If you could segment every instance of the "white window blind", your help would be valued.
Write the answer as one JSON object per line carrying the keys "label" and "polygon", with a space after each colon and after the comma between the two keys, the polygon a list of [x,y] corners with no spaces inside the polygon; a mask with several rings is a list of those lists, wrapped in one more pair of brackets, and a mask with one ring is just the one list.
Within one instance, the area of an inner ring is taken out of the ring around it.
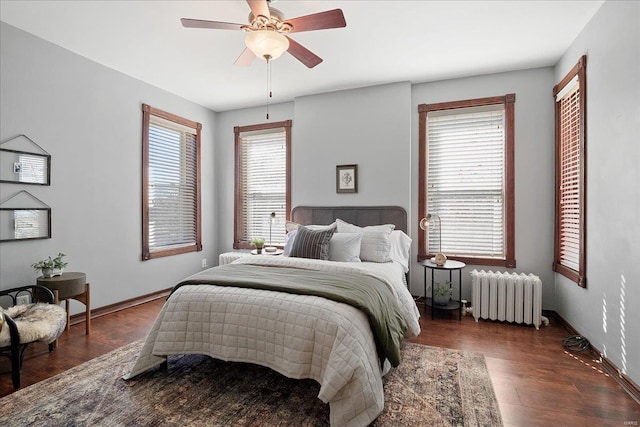
{"label": "white window blind", "polygon": [[581,186],[580,172],[581,168],[580,149],[580,102],[579,83],[576,77],[565,88],[561,93],[563,96],[557,100],[559,104],[560,128],[559,137],[560,141],[559,154],[560,171],[559,194],[559,263],[576,271],[580,270],[580,200]]}
{"label": "white window blind", "polygon": [[149,220],[149,252],[195,245],[197,240],[196,226],[197,218],[197,149],[195,130],[151,115],[149,127],[148,198]]}
{"label": "white window blind", "polygon": [[[242,213],[242,227],[244,234],[240,239],[248,242],[257,238],[265,239],[266,244],[283,245],[285,240],[286,194],[287,165],[286,161],[287,155],[286,134],[284,128],[278,128],[249,132],[240,133],[241,179],[241,187],[243,212]],[[272,225],[270,220],[272,211],[276,213],[276,221]]]}
{"label": "white window blind", "polygon": [[[506,255],[505,230],[505,111],[503,104],[478,107],[462,108],[428,112],[427,117],[427,212],[441,216],[442,251],[449,256],[474,257],[504,259]],[[428,232],[428,251],[433,254],[439,251],[438,231]]]}

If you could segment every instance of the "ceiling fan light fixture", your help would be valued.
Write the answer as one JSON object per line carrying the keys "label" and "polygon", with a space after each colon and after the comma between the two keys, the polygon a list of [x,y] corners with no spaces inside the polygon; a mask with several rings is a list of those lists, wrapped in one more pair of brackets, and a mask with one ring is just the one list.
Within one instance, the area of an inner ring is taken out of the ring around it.
{"label": "ceiling fan light fixture", "polygon": [[257,30],[249,32],[246,36],[245,41],[246,46],[258,57],[266,60],[267,56],[271,60],[278,58],[289,48],[289,40],[283,34],[270,30]]}

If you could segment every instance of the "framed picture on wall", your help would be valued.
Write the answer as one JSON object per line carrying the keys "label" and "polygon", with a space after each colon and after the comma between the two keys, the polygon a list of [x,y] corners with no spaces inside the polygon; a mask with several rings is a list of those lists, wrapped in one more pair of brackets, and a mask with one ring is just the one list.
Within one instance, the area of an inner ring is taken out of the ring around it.
{"label": "framed picture on wall", "polygon": [[336,166],[336,193],[357,193],[357,165],[340,165]]}

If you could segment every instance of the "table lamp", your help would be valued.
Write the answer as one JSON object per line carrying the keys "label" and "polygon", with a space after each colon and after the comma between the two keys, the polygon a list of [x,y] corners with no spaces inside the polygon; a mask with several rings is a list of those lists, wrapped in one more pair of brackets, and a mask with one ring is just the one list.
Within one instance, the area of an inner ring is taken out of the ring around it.
{"label": "table lamp", "polygon": [[275,212],[271,212],[270,216],[269,225],[270,230],[269,235],[269,246],[265,248],[264,249],[265,252],[274,252],[278,249],[272,245],[272,226],[276,219],[276,214]]}
{"label": "table lamp", "polygon": [[439,215],[427,214],[427,216],[421,219],[419,225],[422,230],[427,230],[430,224],[435,216],[438,220],[439,229],[438,227],[439,237],[439,252],[435,256],[432,262],[435,261],[435,265],[442,266],[446,263],[447,257],[442,251],[441,236],[442,238],[441,227],[441,219]]}

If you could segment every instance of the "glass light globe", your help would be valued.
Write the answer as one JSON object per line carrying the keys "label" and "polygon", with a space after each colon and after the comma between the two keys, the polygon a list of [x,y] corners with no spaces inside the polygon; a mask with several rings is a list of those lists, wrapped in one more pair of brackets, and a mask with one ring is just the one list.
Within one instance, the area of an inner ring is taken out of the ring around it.
{"label": "glass light globe", "polygon": [[265,59],[269,56],[271,60],[281,56],[289,47],[289,40],[283,35],[275,31],[267,30],[256,30],[248,33],[245,40],[246,45],[257,57]]}

